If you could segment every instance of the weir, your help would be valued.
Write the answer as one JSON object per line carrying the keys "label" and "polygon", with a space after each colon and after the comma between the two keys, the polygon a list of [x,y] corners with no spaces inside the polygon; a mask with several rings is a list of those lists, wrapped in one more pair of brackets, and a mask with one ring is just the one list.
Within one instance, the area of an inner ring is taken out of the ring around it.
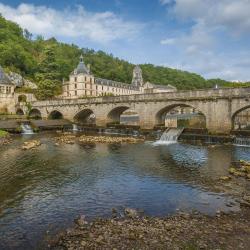
{"label": "weir", "polygon": [[236,137],[234,140],[233,144],[239,146],[243,146],[250,147],[250,138],[244,137]]}
{"label": "weir", "polygon": [[22,134],[26,134],[26,135],[30,134],[34,134],[33,130],[30,125],[26,124],[21,124]]}
{"label": "weir", "polygon": [[79,130],[77,125],[75,124],[71,125],[74,127],[71,129],[75,132],[78,132]]}
{"label": "weir", "polygon": [[168,129],[164,132],[160,138],[156,143],[159,144],[163,144],[176,143],[179,137],[182,133],[184,129],[185,128],[172,128]]}

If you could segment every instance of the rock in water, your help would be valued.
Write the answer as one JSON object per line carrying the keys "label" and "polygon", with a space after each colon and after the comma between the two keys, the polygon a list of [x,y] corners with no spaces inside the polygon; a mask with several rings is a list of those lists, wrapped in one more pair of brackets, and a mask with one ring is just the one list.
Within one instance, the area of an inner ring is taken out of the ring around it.
{"label": "rock in water", "polygon": [[81,227],[89,223],[85,220],[85,216],[84,215],[80,215],[75,221],[75,225],[76,224]]}
{"label": "rock in water", "polygon": [[220,180],[224,181],[228,181],[232,178],[229,176],[223,176],[219,178],[221,179]]}
{"label": "rock in water", "polygon": [[24,143],[22,147],[23,150],[29,150],[37,147],[41,145],[41,142],[37,140],[33,140],[25,142]]}
{"label": "rock in water", "polygon": [[125,208],[124,212],[127,217],[134,218],[138,217],[138,213],[137,210],[129,208]]}

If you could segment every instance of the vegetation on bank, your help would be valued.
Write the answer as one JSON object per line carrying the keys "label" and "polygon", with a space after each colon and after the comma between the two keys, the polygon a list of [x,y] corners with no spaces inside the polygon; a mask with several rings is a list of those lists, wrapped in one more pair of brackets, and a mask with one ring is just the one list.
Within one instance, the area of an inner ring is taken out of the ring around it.
{"label": "vegetation on bank", "polygon": [[1,130],[0,131],[0,138],[4,138],[8,136],[10,134],[8,132]]}
{"label": "vegetation on bank", "polygon": [[[21,28],[16,24],[3,18],[0,13],[0,65],[4,67],[6,71],[11,71],[19,73],[26,78],[36,82],[38,86],[38,90],[23,89],[28,92],[34,92],[39,99],[51,98],[61,93],[61,84],[63,78],[67,79],[72,69],[78,62],[80,54],[83,54],[86,64],[90,64],[92,73],[97,77],[109,79],[123,82],[130,83],[132,78],[132,72],[134,65],[126,61],[115,57],[102,51],[95,51],[91,49],[81,48],[73,44],[60,43],[54,38],[46,40],[41,36],[34,38],[30,32]],[[142,67],[144,80],[159,84],[165,85],[170,84],[175,86],[179,89],[185,89],[210,88],[217,84],[221,86],[233,87],[240,86],[238,83],[232,83],[218,79],[206,80],[198,74],[191,73],[166,67],[159,66],[155,66],[151,64],[143,64]],[[250,83],[244,83],[243,86],[250,86]]]}

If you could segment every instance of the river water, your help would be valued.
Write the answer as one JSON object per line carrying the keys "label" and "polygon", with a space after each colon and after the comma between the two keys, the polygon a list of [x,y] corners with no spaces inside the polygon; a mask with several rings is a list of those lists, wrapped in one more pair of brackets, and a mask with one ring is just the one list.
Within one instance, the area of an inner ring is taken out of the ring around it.
{"label": "river water", "polygon": [[[25,249],[44,248],[43,243],[47,233],[52,234],[71,225],[74,218],[81,214],[86,215],[90,220],[99,216],[111,216],[111,208],[117,208],[130,207],[144,210],[146,215],[161,216],[175,213],[177,209],[188,211],[197,210],[203,213],[214,215],[217,210],[230,211],[239,211],[239,205],[233,198],[222,193],[218,193],[213,189],[219,177],[228,174],[227,170],[232,161],[241,159],[250,160],[250,148],[231,146],[219,146],[213,147],[178,143],[174,144],[157,146],[150,142],[135,144],[80,144],[55,146],[53,138],[56,134],[41,134],[18,137],[9,145],[0,147],[0,249]],[[21,144],[31,138],[41,140],[42,145],[35,150],[21,151]]]}

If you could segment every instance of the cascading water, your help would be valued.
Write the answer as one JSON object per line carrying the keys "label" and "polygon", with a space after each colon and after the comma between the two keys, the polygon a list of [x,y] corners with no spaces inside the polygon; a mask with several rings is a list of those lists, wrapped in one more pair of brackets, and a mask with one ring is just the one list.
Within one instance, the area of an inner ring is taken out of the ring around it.
{"label": "cascading water", "polygon": [[155,142],[156,146],[158,144],[169,144],[176,143],[179,137],[180,136],[184,129],[182,128],[172,128],[167,130],[162,134],[162,135],[159,140]]}
{"label": "cascading water", "polygon": [[28,135],[33,134],[34,134],[34,133],[30,125],[26,124],[21,124],[22,134]]}
{"label": "cascading water", "polygon": [[236,137],[234,140],[234,145],[239,146],[241,146],[250,147],[250,138],[244,137]]}
{"label": "cascading water", "polygon": [[78,132],[79,130],[77,125],[75,124],[73,124],[73,130],[74,132]]}

